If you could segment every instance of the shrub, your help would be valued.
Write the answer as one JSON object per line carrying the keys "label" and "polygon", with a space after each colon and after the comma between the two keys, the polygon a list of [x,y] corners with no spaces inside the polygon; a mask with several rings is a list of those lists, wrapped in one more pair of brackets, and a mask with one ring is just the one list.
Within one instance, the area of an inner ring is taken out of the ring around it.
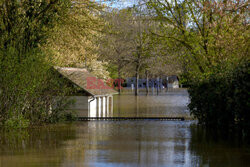
{"label": "shrub", "polygon": [[250,115],[249,111],[250,105],[249,100],[249,96],[250,80],[249,76],[250,68],[250,63],[249,61],[240,65],[236,68],[231,71],[220,72],[211,74],[210,76],[203,80],[192,83],[189,89],[190,100],[191,100],[190,104],[188,105],[192,115],[196,117],[200,123],[206,125],[206,127],[222,129],[226,130],[227,129],[231,130],[237,127],[245,137],[250,135],[250,121],[249,123]]}
{"label": "shrub", "polygon": [[26,120],[21,114],[18,119],[18,117],[12,117],[5,121],[4,124],[5,127],[13,129],[18,129],[27,128],[29,126],[30,122],[27,118]]}
{"label": "shrub", "polygon": [[[44,53],[43,49],[44,45],[56,26],[57,25],[61,24],[68,12],[71,4],[69,0],[64,0],[52,1],[42,0],[38,2],[26,0],[15,0],[11,1],[0,1],[0,86],[0,125],[4,125],[10,127],[26,127],[30,124],[37,124],[50,121],[54,117],[52,106],[56,105],[65,99],[64,97],[67,90],[64,86],[62,81],[58,80],[57,76],[51,69],[50,56]],[[54,101],[54,96],[61,97],[58,101]]]}
{"label": "shrub", "polygon": [[18,53],[12,48],[8,49],[10,50],[6,50],[5,56],[5,60],[2,64],[0,63],[1,70],[0,73],[0,120],[5,126],[14,127],[19,126],[24,128],[27,124],[24,122],[28,122],[31,124],[38,124],[46,122],[54,122],[60,120],[56,118],[64,112],[65,106],[67,104],[67,100],[66,95],[72,90],[67,85],[64,80],[60,79],[59,74],[54,72],[49,64],[45,61],[45,57],[42,52],[38,49],[34,49],[25,54],[26,58],[20,63],[15,59]]}

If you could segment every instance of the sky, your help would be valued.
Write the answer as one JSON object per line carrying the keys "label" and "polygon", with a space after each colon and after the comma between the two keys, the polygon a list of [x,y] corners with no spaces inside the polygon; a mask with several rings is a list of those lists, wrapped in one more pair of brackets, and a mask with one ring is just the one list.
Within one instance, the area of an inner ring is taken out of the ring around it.
{"label": "sky", "polygon": [[114,0],[112,3],[112,0],[110,0],[108,3],[107,0],[96,0],[96,2],[100,2],[105,4],[110,7],[118,8],[122,9],[120,8],[132,7],[134,3],[134,0],[118,0],[118,3],[117,0]]}

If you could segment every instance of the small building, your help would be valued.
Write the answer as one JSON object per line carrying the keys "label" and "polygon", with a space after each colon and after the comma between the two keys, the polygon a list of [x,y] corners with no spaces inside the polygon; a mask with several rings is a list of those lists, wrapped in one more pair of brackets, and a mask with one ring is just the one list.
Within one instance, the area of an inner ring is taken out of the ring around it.
{"label": "small building", "polygon": [[85,69],[81,68],[56,67],[55,68],[64,78],[68,80],[76,87],[80,88],[81,91],[80,91],[75,95],[68,97],[74,101],[74,104],[70,105],[68,109],[69,110],[73,110],[77,112],[79,118],[80,117],[93,117],[91,118],[100,117],[105,117],[112,116],[113,110],[113,95],[119,93],[112,88],[105,85],[105,88],[94,88],[89,85],[88,80],[90,79],[97,78]]}
{"label": "small building", "polygon": [[178,76],[174,75],[173,76],[169,76],[168,79],[168,88],[179,88],[179,80]]}

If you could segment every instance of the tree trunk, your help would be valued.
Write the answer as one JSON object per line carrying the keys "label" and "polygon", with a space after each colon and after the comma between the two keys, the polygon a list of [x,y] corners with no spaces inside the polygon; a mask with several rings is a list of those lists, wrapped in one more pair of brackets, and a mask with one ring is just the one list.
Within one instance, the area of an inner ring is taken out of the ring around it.
{"label": "tree trunk", "polygon": [[151,84],[152,90],[152,94],[154,94],[155,81],[156,80],[152,79],[151,80],[152,86]]}
{"label": "tree trunk", "polygon": [[157,77],[157,86],[156,84],[157,88],[157,96],[159,93],[159,77]]}
{"label": "tree trunk", "polygon": [[168,77],[166,77],[166,91],[168,91],[168,85],[169,87],[168,81]]}
{"label": "tree trunk", "polygon": [[87,56],[85,54],[85,63],[84,61],[85,64],[84,65],[87,70]]}
{"label": "tree trunk", "polygon": [[137,47],[137,53],[136,68],[136,81],[135,92],[135,96],[139,95],[139,73],[141,62],[140,63],[141,55],[141,43],[140,46]]}
{"label": "tree trunk", "polygon": [[148,70],[146,70],[146,90],[147,96],[149,93],[149,83]]}
{"label": "tree trunk", "polygon": [[136,68],[136,80],[135,91],[135,95],[136,97],[139,93],[139,63],[137,63]]}
{"label": "tree trunk", "polygon": [[118,91],[120,96],[121,92],[121,83],[122,85],[121,80],[121,69],[119,64],[118,69]]}
{"label": "tree trunk", "polygon": [[160,76],[159,82],[160,92],[162,92],[162,77]]}

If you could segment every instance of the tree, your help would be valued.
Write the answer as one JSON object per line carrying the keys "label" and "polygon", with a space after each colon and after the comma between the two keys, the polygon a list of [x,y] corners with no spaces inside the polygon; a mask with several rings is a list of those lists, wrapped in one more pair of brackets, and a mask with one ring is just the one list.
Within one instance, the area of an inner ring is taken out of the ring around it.
{"label": "tree", "polygon": [[[117,74],[113,74],[116,80],[118,76],[119,81],[118,85],[122,86],[121,85],[121,79],[123,75],[125,67],[130,64],[132,54],[134,50],[134,47],[132,42],[133,40],[133,32],[132,34],[133,29],[130,18],[131,18],[131,13],[130,11],[125,9],[121,10],[112,9],[104,14],[103,16],[106,22],[105,31],[105,32],[102,37],[102,40],[100,40],[100,47],[101,45],[99,52],[101,56],[100,58],[105,61],[109,62],[109,69],[113,67],[115,70]],[[119,88],[118,90],[120,94],[121,93],[121,89]]]}
{"label": "tree", "polygon": [[[108,27],[111,31],[104,36],[104,40],[102,44],[104,50],[104,59],[109,61],[110,63],[116,65],[118,73],[118,77],[121,78],[121,73],[126,71],[128,73],[136,76],[136,83],[135,87],[136,89],[135,94],[138,95],[138,86],[139,76],[148,60],[153,55],[151,51],[154,48],[150,37],[150,29],[154,27],[153,21],[146,15],[145,11],[140,10],[136,7],[119,10],[114,10],[106,16],[108,24]],[[132,69],[128,67],[134,67]]]}
{"label": "tree", "polygon": [[[25,127],[30,123],[38,123],[50,121],[56,117],[61,108],[58,106],[57,110],[53,110],[53,114],[50,114],[51,106],[59,104],[63,100],[66,93],[68,92],[66,88],[62,90],[62,82],[58,81],[51,70],[51,66],[46,59],[47,55],[42,52],[41,47],[46,41],[52,30],[59,21],[67,12],[71,1],[59,0],[43,0],[39,1],[19,0],[1,0],[0,3],[0,72],[0,123],[12,127]],[[54,96],[60,96],[63,97],[56,102],[53,100]]]}
{"label": "tree", "polygon": [[249,123],[245,122],[249,117],[248,112],[245,112],[249,105],[246,100],[249,97],[247,93],[249,85],[249,71],[248,40],[249,36],[248,5],[248,1],[244,0],[232,1],[234,0],[216,1],[200,0],[196,1],[192,0],[176,1],[165,1],[151,0],[147,3],[153,13],[162,24],[162,32],[157,35],[163,38],[169,43],[173,42],[179,44],[179,48],[184,51],[181,62],[184,68],[183,71],[189,85],[189,95],[191,100],[189,107],[191,112],[199,121],[199,123],[203,124],[207,127],[224,131],[226,130],[231,131],[238,130],[243,137],[249,137]]}
{"label": "tree", "polygon": [[241,0],[236,2],[234,1],[188,1],[187,0],[181,1],[165,1],[151,0],[147,3],[156,18],[162,23],[162,32],[157,34],[170,43],[179,43],[185,51],[182,62],[185,67],[189,72],[189,78],[203,77],[215,70],[222,64],[229,67],[247,57],[247,46],[248,30],[246,22],[246,13],[247,1]]}
{"label": "tree", "polygon": [[50,37],[45,47],[48,52],[52,52],[53,56],[52,60],[53,64],[59,66],[80,67],[84,67],[96,75],[101,78],[108,78],[108,73],[105,68],[106,63],[99,60],[98,50],[99,50],[98,42],[102,35],[105,22],[101,17],[101,13],[103,12],[105,8],[104,6],[90,0],[77,0],[72,2],[72,6],[67,14],[67,17],[63,18],[62,23],[58,25],[53,29],[53,33]]}

